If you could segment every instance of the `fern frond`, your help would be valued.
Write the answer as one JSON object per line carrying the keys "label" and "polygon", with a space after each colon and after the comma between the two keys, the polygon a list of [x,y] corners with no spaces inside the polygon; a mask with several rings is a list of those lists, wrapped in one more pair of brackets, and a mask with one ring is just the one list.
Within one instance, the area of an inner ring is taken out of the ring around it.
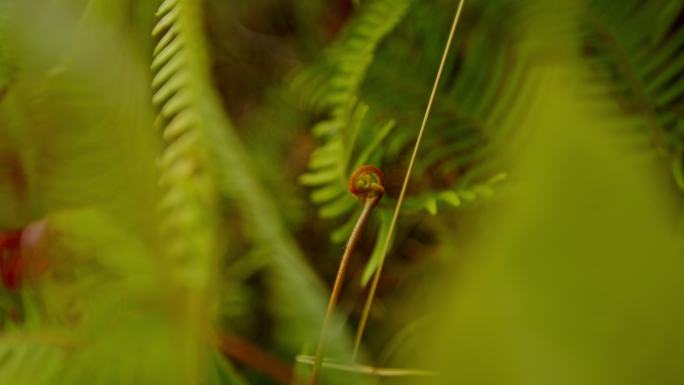
{"label": "fern frond", "polygon": [[152,34],[158,38],[151,67],[154,72],[152,84],[154,89],[153,102],[161,110],[156,122],[162,131],[164,146],[159,162],[160,176],[159,184],[163,192],[160,205],[162,235],[171,264],[193,285],[198,284],[203,287],[211,282],[211,275],[217,259],[216,240],[216,226],[218,222],[216,215],[217,195],[211,161],[207,151],[209,147],[209,129],[203,115],[203,99],[208,92],[205,85],[209,82],[209,76],[206,72],[207,61],[201,41],[202,31],[200,2],[185,0],[166,0],[160,6],[157,13],[158,20]]}
{"label": "fern frond", "polygon": [[201,1],[187,0],[163,0],[156,14],[158,20],[151,33],[157,40],[151,67],[154,73],[152,82],[153,92],[152,102],[160,109],[156,124],[160,128],[163,141],[163,148],[158,164],[162,194],[159,206],[161,236],[168,265],[174,281],[183,294],[183,334],[180,338],[181,349],[187,352],[183,373],[186,382],[202,382],[211,371],[208,366],[209,353],[203,343],[207,322],[213,323],[210,300],[210,290],[215,284],[220,251],[218,247],[218,194],[216,165],[211,152],[213,131],[222,128],[213,114],[215,95],[210,85],[209,62],[205,47]]}
{"label": "fern frond", "polygon": [[[390,121],[381,126],[375,127],[375,132],[370,132],[371,125],[368,118],[368,106],[352,100],[336,111],[334,117],[318,124],[314,129],[315,134],[330,129],[337,133],[328,136],[327,141],[313,152],[310,159],[309,172],[301,176],[300,181],[303,185],[314,187],[311,197],[313,202],[321,205],[319,215],[323,218],[333,218],[352,211],[358,202],[347,192],[348,177],[352,169],[362,164],[380,160],[378,150],[383,141],[390,133],[394,125],[394,121]],[[361,133],[372,134],[365,142],[360,151],[356,150],[358,138]]]}
{"label": "fern frond", "polygon": [[[416,168],[416,175],[433,175],[425,182],[433,188],[455,190],[487,179],[500,172],[501,167],[490,162],[497,145],[508,140],[512,131],[515,101],[521,98],[526,83],[525,58],[516,57],[517,21],[517,5],[507,0],[483,3],[469,3],[464,10],[467,15],[455,41],[454,56],[448,63],[443,84],[437,95],[427,135]],[[448,1],[435,4],[415,3],[407,19],[378,52],[361,91],[361,97],[375,109],[394,117],[402,131],[394,133],[388,146],[388,157],[398,157],[415,138],[413,131],[420,124],[418,111],[424,105],[443,42],[433,36],[444,36],[448,23],[448,14],[435,11],[448,6]],[[403,66],[391,65],[402,61]]]}
{"label": "fern frond", "polygon": [[681,58],[681,48],[684,43],[684,30],[681,26],[681,18],[684,11],[684,2],[677,0],[658,2],[647,2],[634,6],[624,2],[608,0],[590,2],[583,17],[582,30],[587,60],[600,75],[614,85],[612,92],[620,101],[624,112],[641,121],[639,125],[651,136],[653,144],[672,156],[672,170],[676,183],[683,189],[681,168],[684,140],[684,62]]}
{"label": "fern frond", "polygon": [[412,0],[391,1],[387,0],[376,0],[365,2],[359,9],[359,14],[343,32],[341,37],[328,49],[320,62],[297,76],[293,81],[292,86],[303,98],[306,104],[317,105],[322,108],[334,110],[344,105],[351,99],[355,97],[358,89],[365,76],[366,71],[372,62],[376,48],[386,35],[392,31],[401,20],[411,4]]}
{"label": "fern frond", "polygon": [[[418,111],[424,104],[436,66],[424,62],[438,59],[442,48],[436,36],[444,36],[433,19],[436,7],[432,4],[401,2],[402,8],[395,2],[376,0],[363,5],[357,18],[319,64],[314,66],[295,79],[294,88],[304,95],[304,101],[315,109],[327,108],[330,117],[317,124],[312,131],[323,142],[311,155],[308,172],[301,177],[301,183],[312,188],[311,201],[320,205],[319,214],[322,218],[335,218],[349,213],[355,206],[355,201],[346,191],[347,177],[352,167],[369,161],[380,163],[383,158],[391,159],[402,158],[402,153],[415,139],[415,131],[418,126]],[[459,47],[462,62],[457,73],[448,68],[450,87],[439,95],[425,150],[416,167],[417,174],[431,176],[418,183],[429,186],[424,192],[407,198],[406,208],[423,208],[433,214],[441,204],[455,208],[460,205],[459,193],[471,191],[471,186],[488,185],[487,180],[501,172],[490,163],[484,162],[494,145],[486,138],[498,130],[490,128],[508,120],[508,108],[493,112],[495,98],[504,96],[501,106],[506,106],[518,96],[517,83],[503,76],[511,64],[506,55],[492,52],[490,23],[483,23],[476,28],[470,27]],[[353,222],[352,218],[331,234],[334,242],[341,242],[350,232]],[[487,21],[506,11],[506,6],[482,7],[489,15]],[[409,9],[407,20],[399,24]],[[375,22],[384,18],[388,22],[381,24]],[[487,60],[493,55],[498,55],[496,60]],[[398,30],[387,37],[398,24]],[[501,48],[505,47],[506,41],[502,39]]]}
{"label": "fern frond", "polygon": [[[483,182],[472,185],[467,188],[462,188],[457,190],[449,189],[433,191],[429,191],[414,197],[406,201],[404,211],[419,210],[426,210],[432,215],[437,215],[438,211],[442,208],[450,207],[454,208],[477,203],[494,196],[499,185],[507,179],[507,174],[500,173]],[[380,259],[382,258],[383,246],[388,235],[391,212],[388,210],[381,210],[379,226],[375,244],[368,261],[364,268],[361,280],[362,285],[366,285],[370,280],[378,266]],[[333,233],[333,240],[341,240],[348,235],[347,230],[343,228]]]}
{"label": "fern frond", "polygon": [[[381,153],[377,151],[385,138],[389,135],[395,124],[392,120],[378,124],[379,119],[368,117],[369,107],[357,100],[359,88],[372,61],[376,48],[381,41],[402,19],[410,4],[409,0],[396,1],[376,0],[362,5],[358,16],[318,65],[300,75],[293,83],[293,87],[305,96],[311,105],[318,105],[328,110],[330,117],[318,123],[313,129],[313,134],[323,142],[311,155],[308,172],[300,177],[301,183],[314,188],[310,199],[321,206],[319,213],[322,218],[333,218],[352,212],[357,202],[346,190],[349,174],[354,167],[372,161],[379,162]],[[349,226],[343,226],[345,234]]]}

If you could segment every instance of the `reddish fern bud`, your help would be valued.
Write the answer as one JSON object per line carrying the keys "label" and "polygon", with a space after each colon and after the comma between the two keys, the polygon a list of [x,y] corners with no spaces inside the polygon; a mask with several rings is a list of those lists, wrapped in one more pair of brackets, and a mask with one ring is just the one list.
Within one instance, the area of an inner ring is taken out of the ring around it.
{"label": "reddish fern bud", "polygon": [[13,230],[0,233],[0,275],[3,285],[7,290],[12,291],[16,290],[21,286],[22,272],[22,266],[20,246],[21,231],[17,230]]}
{"label": "reddish fern bud", "polygon": [[381,171],[377,168],[371,165],[364,165],[357,168],[352,174],[350,178],[349,187],[351,193],[358,198],[362,200],[373,199],[377,202],[379,201],[384,193],[384,177]]}
{"label": "reddish fern bud", "polygon": [[15,291],[21,289],[23,285],[29,281],[34,281],[48,269],[49,265],[49,261],[46,256],[42,255],[44,251],[41,246],[44,241],[46,230],[46,221],[39,221],[30,224],[22,229],[0,232],[0,284],[5,287],[8,291]]}

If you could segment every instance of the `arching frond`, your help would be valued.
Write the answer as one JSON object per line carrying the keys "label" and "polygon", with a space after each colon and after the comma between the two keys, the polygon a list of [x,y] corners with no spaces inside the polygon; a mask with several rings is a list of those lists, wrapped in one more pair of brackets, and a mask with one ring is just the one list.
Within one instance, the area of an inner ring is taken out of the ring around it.
{"label": "arching frond", "polygon": [[199,284],[201,288],[209,284],[218,255],[216,246],[217,206],[217,194],[211,159],[208,153],[210,138],[211,122],[205,118],[205,99],[214,95],[208,87],[210,77],[207,72],[208,60],[202,47],[201,2],[182,0],[167,0],[161,4],[157,13],[158,21],[152,34],[158,38],[152,63],[154,74],[152,85],[154,89],[153,102],[158,106],[160,113],[157,121],[161,129],[165,145],[159,162],[160,174],[160,185],[163,191],[160,207],[162,218],[162,236],[166,243],[168,256],[181,275],[187,274],[188,283]]}
{"label": "arching frond", "polygon": [[581,29],[586,57],[602,79],[607,79],[613,86],[611,93],[620,100],[623,112],[639,120],[638,125],[651,136],[653,144],[671,155],[675,180],[683,190],[681,169],[682,157],[684,149],[684,76],[684,61],[681,54],[684,43],[684,30],[681,26],[681,19],[684,14],[684,2],[678,0],[636,3],[608,0],[589,2],[582,17]]}

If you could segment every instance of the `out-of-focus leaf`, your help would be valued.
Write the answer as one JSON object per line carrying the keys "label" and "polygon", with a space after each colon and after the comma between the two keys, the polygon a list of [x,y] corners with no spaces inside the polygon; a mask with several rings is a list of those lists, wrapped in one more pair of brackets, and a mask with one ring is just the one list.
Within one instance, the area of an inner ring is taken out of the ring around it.
{"label": "out-of-focus leaf", "polygon": [[517,147],[512,154],[519,183],[509,204],[484,222],[467,249],[467,263],[448,281],[449,299],[441,296],[430,304],[445,310],[430,343],[423,346],[442,372],[434,383],[505,384],[608,384],[677,383],[684,373],[681,363],[684,358],[684,297],[678,294],[684,290],[684,260],[681,255],[681,235],[676,233],[673,197],[668,191],[666,173],[658,172],[655,154],[635,150],[631,143],[647,140],[642,136],[625,136],[620,129],[629,119],[615,112],[616,106],[581,97],[587,87],[572,60],[566,57],[563,64],[552,61],[535,71],[541,86],[531,110],[521,124],[533,134],[523,153]]}

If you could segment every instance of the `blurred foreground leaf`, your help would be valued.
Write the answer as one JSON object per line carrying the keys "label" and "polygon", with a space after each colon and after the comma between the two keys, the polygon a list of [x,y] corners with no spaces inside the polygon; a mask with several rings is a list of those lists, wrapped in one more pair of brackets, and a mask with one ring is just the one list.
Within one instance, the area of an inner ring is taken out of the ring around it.
{"label": "blurred foreground leaf", "polygon": [[530,139],[523,152],[517,147],[514,156],[519,183],[509,205],[489,217],[465,252],[466,263],[451,280],[449,299],[431,304],[445,310],[443,320],[431,343],[422,346],[442,372],[435,383],[500,384],[679,384],[684,375],[684,295],[684,259],[675,220],[677,208],[666,175],[659,174],[655,154],[643,150],[648,138],[624,131],[623,127],[631,123],[607,103],[597,104],[591,95],[601,87],[590,87],[571,61],[542,65],[534,71],[541,86],[522,124]]}

